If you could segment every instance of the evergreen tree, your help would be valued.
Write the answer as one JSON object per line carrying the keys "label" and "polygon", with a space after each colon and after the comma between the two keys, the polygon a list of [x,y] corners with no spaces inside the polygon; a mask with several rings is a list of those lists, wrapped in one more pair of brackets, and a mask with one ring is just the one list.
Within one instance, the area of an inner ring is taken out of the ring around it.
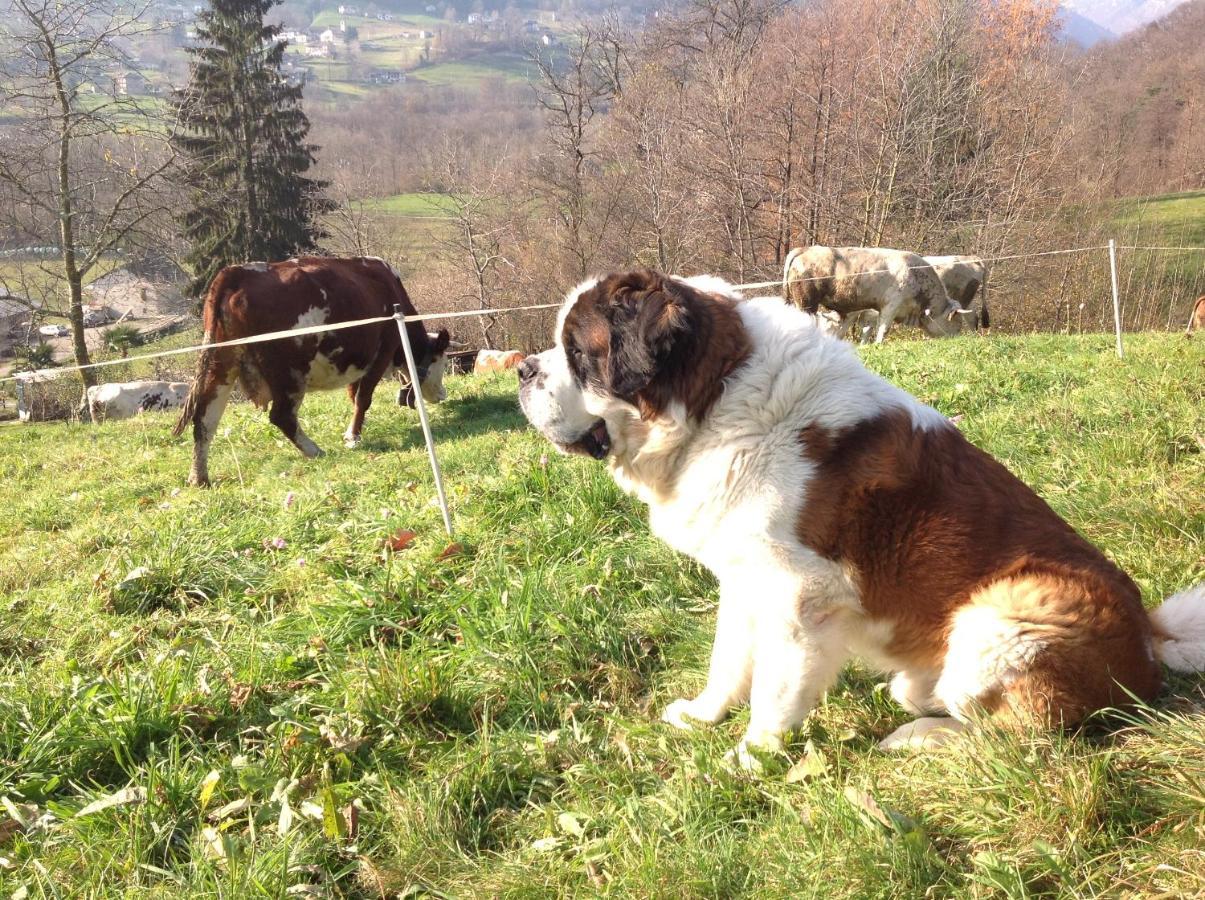
{"label": "evergreen tree", "polygon": [[285,46],[278,38],[280,26],[265,25],[264,16],[281,0],[210,0],[210,7],[198,16],[196,28],[198,45],[187,50],[191,57],[189,87],[175,96],[178,125],[172,140],[185,161],[180,178],[190,197],[180,220],[190,248],[186,261],[194,276],[189,288],[192,296],[200,297],[215,274],[225,265],[256,260],[280,260],[312,249],[323,234],[317,219],[332,206],[322,195],[326,183],[307,177],[317,146],[307,142],[310,123],[301,106],[302,87],[288,82],[280,70]]}

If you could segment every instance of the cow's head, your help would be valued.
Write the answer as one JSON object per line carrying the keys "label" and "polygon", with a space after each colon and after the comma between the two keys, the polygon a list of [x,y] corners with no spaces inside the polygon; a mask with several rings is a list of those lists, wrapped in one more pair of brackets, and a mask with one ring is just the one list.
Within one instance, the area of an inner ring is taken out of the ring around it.
{"label": "cow's head", "polygon": [[947,301],[946,307],[940,310],[929,308],[925,309],[920,318],[920,324],[923,330],[929,335],[937,338],[954,336],[961,333],[964,324],[961,307],[951,301]]}
{"label": "cow's head", "polygon": [[[416,368],[423,397],[426,402],[438,403],[446,399],[446,391],[443,384],[443,378],[447,362],[447,352],[451,342],[449,332],[444,328],[437,333],[425,332],[426,340],[421,346],[414,346]],[[405,384],[399,391],[397,397],[398,405],[412,408],[416,405],[413,384]]]}

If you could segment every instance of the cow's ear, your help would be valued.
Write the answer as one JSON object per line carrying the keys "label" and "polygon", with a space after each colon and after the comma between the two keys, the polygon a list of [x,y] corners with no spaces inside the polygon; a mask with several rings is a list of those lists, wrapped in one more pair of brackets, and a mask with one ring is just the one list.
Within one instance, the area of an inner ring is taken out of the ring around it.
{"label": "cow's ear", "polygon": [[447,329],[441,329],[435,337],[432,343],[431,348],[432,358],[445,353],[449,346],[450,340],[450,335]]}
{"label": "cow's ear", "polygon": [[689,288],[651,272],[634,273],[613,289],[609,297],[611,316],[611,343],[608,364],[608,387],[616,396],[631,397],[649,385],[670,359],[678,342],[690,327]]}

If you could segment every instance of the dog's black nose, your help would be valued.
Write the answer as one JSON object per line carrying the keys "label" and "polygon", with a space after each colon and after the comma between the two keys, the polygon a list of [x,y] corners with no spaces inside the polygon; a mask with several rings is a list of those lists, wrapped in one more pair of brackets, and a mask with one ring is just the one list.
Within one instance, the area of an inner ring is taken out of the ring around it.
{"label": "dog's black nose", "polygon": [[536,356],[529,356],[518,366],[518,376],[521,383],[527,382],[536,376],[539,371],[539,364]]}

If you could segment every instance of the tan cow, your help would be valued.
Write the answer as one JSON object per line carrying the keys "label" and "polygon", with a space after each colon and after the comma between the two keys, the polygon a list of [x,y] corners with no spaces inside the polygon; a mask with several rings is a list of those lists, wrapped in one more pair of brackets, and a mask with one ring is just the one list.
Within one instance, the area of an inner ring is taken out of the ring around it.
{"label": "tan cow", "polygon": [[1187,337],[1191,337],[1193,332],[1205,328],[1205,295],[1201,295],[1194,303],[1185,333]]}
{"label": "tan cow", "polygon": [[507,351],[483,349],[478,351],[474,364],[473,370],[474,374],[507,370],[517,368],[526,356],[518,351]]}

